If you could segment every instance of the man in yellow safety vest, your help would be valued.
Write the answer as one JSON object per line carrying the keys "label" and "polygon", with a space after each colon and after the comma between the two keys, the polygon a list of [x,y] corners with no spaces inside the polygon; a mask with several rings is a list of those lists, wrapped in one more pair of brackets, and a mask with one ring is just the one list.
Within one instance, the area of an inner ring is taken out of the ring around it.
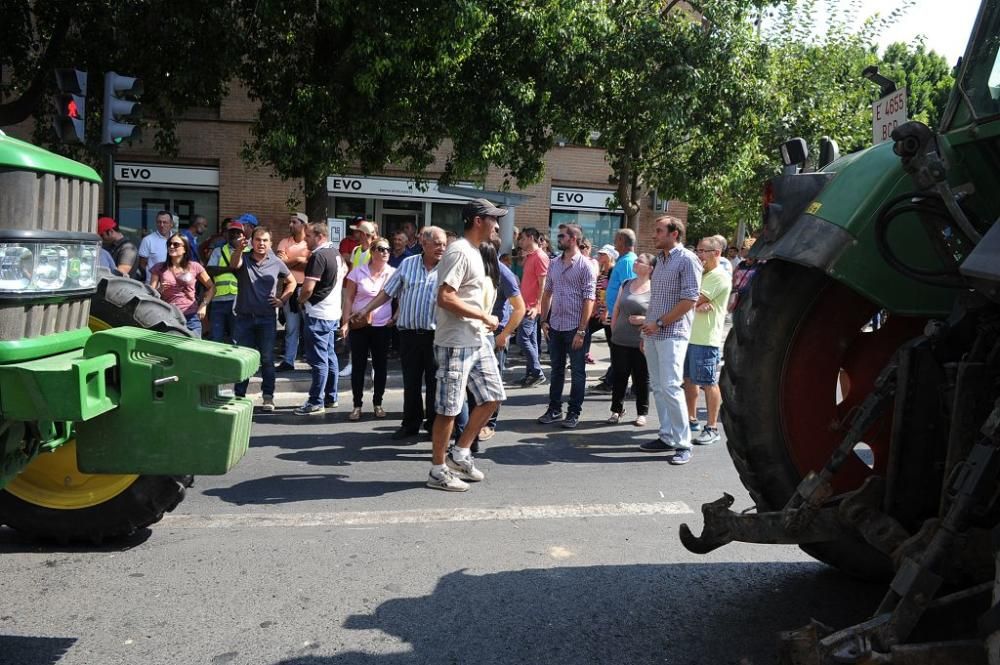
{"label": "man in yellow safety vest", "polygon": [[235,316],[233,309],[238,290],[236,275],[229,270],[232,260],[232,254],[239,240],[243,237],[244,227],[240,222],[230,221],[226,227],[227,242],[213,251],[206,268],[215,283],[215,295],[210,304],[211,340],[217,342],[232,343],[235,326]]}

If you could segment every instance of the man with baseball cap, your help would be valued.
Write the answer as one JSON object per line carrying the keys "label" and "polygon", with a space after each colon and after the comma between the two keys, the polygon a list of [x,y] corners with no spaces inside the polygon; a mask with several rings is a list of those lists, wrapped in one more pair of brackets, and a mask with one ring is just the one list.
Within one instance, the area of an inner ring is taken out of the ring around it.
{"label": "man with baseball cap", "polygon": [[235,330],[235,314],[233,309],[238,291],[236,275],[231,271],[232,255],[244,234],[244,225],[237,221],[230,221],[225,227],[226,243],[212,251],[206,270],[215,282],[215,295],[210,304],[209,316],[211,323],[211,341],[232,343]]}
{"label": "man with baseball cap", "polygon": [[366,221],[364,216],[358,215],[347,220],[348,229],[344,238],[339,242],[338,250],[345,263],[349,264],[352,252],[360,243],[360,232],[356,230],[356,223]]}
{"label": "man with baseball cap", "polygon": [[371,259],[371,247],[378,237],[378,230],[374,222],[366,221],[359,221],[354,225],[350,226],[350,230],[358,232],[358,246],[353,249],[348,263],[351,269],[356,268],[361,265],[365,265],[369,263]]}
{"label": "man with baseball cap", "polygon": [[[485,476],[475,465],[469,451],[477,435],[506,396],[497,360],[488,336],[498,325],[498,318],[491,313],[493,302],[486,295],[488,279],[479,249],[479,244],[499,235],[499,219],[508,212],[484,199],[473,199],[463,207],[464,237],[450,244],[438,265],[438,285],[434,350],[437,363],[436,417],[432,429],[432,465],[427,482],[427,487],[448,491],[465,491],[470,488],[466,481],[479,482]],[[446,451],[457,416],[462,410],[468,388],[478,405],[470,412],[469,422],[451,451]]]}
{"label": "man with baseball cap", "polygon": [[98,222],[98,234],[101,238],[103,247],[111,254],[115,269],[125,276],[134,277],[133,273],[135,268],[137,256],[137,248],[121,233],[116,221],[110,217],[99,217]]}

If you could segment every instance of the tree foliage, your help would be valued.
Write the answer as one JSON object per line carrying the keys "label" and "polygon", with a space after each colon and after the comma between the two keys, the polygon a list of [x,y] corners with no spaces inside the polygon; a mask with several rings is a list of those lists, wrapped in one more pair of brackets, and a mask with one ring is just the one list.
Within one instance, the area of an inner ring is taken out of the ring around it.
{"label": "tree foliage", "polygon": [[[239,33],[233,29],[235,16],[229,3],[205,3],[194,0],[78,0],[72,3],[59,0],[4,0],[0,28],[0,70],[0,127],[35,117],[34,142],[88,161],[94,161],[100,136],[101,97],[105,70],[142,78],[145,90],[141,100],[144,117],[156,122],[155,147],[162,154],[171,154],[177,147],[174,131],[178,117],[190,107],[217,105],[223,96],[242,51]],[[50,126],[54,110],[49,98],[55,91],[54,68],[74,68],[88,72],[88,103],[86,109],[88,145],[80,149],[58,144]]]}
{"label": "tree foliage", "polygon": [[325,204],[324,175],[357,166],[366,173],[393,167],[419,176],[433,160],[438,146],[449,145],[444,180],[482,176],[490,164],[504,167],[510,179],[526,184],[541,178],[545,151],[552,145],[549,115],[552,80],[566,74],[564,55],[583,44],[577,36],[595,3],[563,0],[508,3],[497,0],[420,0],[392,3],[357,3],[340,0],[260,1],[245,4],[249,52],[240,74],[261,109],[244,154],[252,161],[273,166],[282,178],[303,178],[310,214],[321,214]]}

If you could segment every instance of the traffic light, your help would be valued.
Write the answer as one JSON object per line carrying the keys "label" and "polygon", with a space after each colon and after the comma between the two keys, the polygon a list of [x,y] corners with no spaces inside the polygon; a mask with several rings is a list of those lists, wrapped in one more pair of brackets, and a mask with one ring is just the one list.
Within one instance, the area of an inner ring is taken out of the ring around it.
{"label": "traffic light", "polygon": [[106,72],[104,79],[104,97],[102,123],[102,145],[117,145],[124,139],[130,139],[139,137],[139,127],[122,121],[135,119],[139,116],[141,107],[138,102],[123,98],[127,96],[136,97],[142,94],[143,89],[141,81],[137,78],[120,75],[114,72]]}
{"label": "traffic light", "polygon": [[55,69],[57,87],[59,91],[55,96],[56,116],[54,122],[54,128],[59,140],[66,143],[84,143],[85,137],[85,113],[87,82],[87,72],[72,69]]}

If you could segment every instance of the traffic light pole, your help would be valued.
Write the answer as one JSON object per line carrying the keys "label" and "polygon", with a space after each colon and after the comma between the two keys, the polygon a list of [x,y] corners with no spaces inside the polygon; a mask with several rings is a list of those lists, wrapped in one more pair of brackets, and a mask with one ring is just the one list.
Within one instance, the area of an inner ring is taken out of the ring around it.
{"label": "traffic light pole", "polygon": [[102,146],[104,151],[103,159],[104,165],[104,173],[103,192],[104,196],[103,205],[103,214],[117,219],[115,208],[115,183],[114,174],[115,146]]}

